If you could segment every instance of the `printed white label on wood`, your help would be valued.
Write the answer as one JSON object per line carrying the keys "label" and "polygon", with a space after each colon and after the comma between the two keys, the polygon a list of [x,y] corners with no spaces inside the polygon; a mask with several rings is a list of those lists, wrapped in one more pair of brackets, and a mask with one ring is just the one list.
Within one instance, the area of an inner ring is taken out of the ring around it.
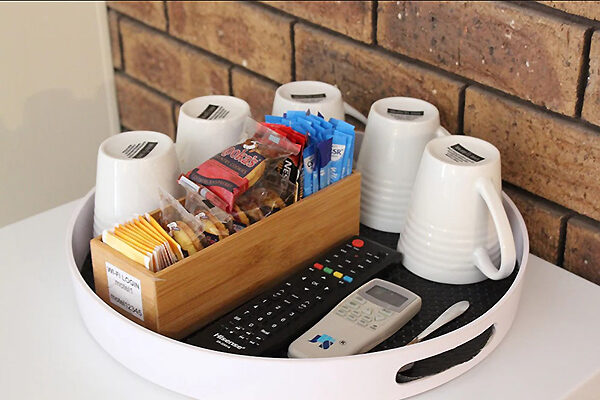
{"label": "printed white label on wood", "polygon": [[109,296],[111,303],[117,306],[132,315],[144,321],[142,302],[142,297],[141,284],[140,280],[125,272],[108,262],[106,262],[106,267],[108,286]]}

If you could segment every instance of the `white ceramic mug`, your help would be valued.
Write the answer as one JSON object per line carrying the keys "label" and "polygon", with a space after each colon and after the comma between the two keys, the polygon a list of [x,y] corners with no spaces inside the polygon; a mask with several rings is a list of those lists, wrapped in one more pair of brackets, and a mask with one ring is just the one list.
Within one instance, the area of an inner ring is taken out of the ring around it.
{"label": "white ceramic mug", "polygon": [[131,131],[112,136],[104,141],[100,146],[98,151],[94,221],[94,235],[98,235],[105,229],[111,228],[115,224],[124,222],[136,214],[141,214],[159,208],[158,186],[177,197],[183,196],[183,189],[177,182],[180,171],[173,141],[165,134],[149,131]]}
{"label": "white ceramic mug", "polygon": [[178,121],[176,144],[176,149],[179,160],[181,171],[187,172],[226,148],[237,143],[241,136],[246,118],[250,116],[250,108],[247,102],[236,97],[220,95],[214,95],[195,98],[184,103],[180,109]]}
{"label": "white ceramic mug", "polygon": [[343,101],[341,91],[336,87],[328,83],[317,81],[293,81],[280,86],[276,91],[273,104],[272,115],[281,116],[287,111],[305,111],[309,109],[313,115],[319,112],[327,119],[334,118],[344,120],[345,114],[350,115],[364,124],[367,124],[367,118],[356,109]]}
{"label": "white ceramic mug", "polygon": [[361,186],[361,223],[377,230],[399,233],[404,226],[411,192],[421,157],[426,144],[433,138],[450,135],[440,124],[439,110],[433,105],[420,99],[401,97],[391,97],[378,100],[371,107],[356,167],[362,173]]}
{"label": "white ceramic mug", "polygon": [[501,198],[501,171],[500,154],[496,147],[485,141],[474,137],[454,135],[431,140],[426,146],[415,181],[406,224],[398,243],[398,249],[403,255],[403,265],[410,271],[423,278],[441,283],[464,284],[478,282],[488,278],[496,280],[509,276],[514,269],[516,256],[513,234]]}

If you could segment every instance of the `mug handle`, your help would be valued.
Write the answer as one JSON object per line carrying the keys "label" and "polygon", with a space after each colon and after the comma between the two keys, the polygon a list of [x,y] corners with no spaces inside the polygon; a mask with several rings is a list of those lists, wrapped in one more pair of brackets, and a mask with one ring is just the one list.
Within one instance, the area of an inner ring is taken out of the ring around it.
{"label": "mug handle", "polygon": [[452,134],[442,126],[440,125],[438,129],[437,129],[435,133],[436,137],[440,137],[449,136]]}
{"label": "mug handle", "polygon": [[349,115],[353,117],[358,120],[366,126],[367,122],[367,117],[366,117],[359,111],[355,108],[348,104],[349,103],[343,102],[344,108],[344,113]]}
{"label": "mug handle", "polygon": [[475,264],[484,275],[493,280],[499,280],[505,278],[511,274],[514,268],[516,260],[516,254],[513,233],[500,197],[496,191],[490,178],[480,178],[476,183],[476,188],[488,207],[497,231],[501,253],[501,262],[499,270],[494,266],[486,250],[479,246],[473,253]]}

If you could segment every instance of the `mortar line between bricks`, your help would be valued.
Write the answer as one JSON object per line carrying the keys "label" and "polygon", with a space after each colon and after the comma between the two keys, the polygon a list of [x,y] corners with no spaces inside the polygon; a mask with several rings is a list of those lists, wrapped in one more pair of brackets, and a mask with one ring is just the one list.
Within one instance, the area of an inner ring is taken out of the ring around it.
{"label": "mortar line between bricks", "polygon": [[559,267],[564,268],[564,263],[566,247],[566,243],[567,229],[568,222],[572,217],[577,215],[573,212],[561,218],[560,222],[559,235],[559,240],[557,252],[557,258],[556,263]]}
{"label": "mortar line between bricks", "polygon": [[233,81],[232,75],[234,66],[235,65],[231,65],[228,69],[228,92],[230,96],[234,96]]}
{"label": "mortar line between bricks", "polygon": [[373,0],[372,3],[371,17],[372,29],[372,34],[371,41],[372,39],[372,44],[377,45],[377,35],[378,13],[378,2],[377,0]]}
{"label": "mortar line between bricks", "polygon": [[167,94],[162,92],[146,83],[130,75],[124,71],[115,71],[115,73],[120,75],[146,89],[153,93],[153,94],[158,95],[169,101],[178,103],[179,104],[183,102],[174,98]]}
{"label": "mortar line between bricks", "polygon": [[577,124],[592,131],[596,134],[600,135],[600,126],[592,124],[578,117],[568,116],[548,109],[544,107],[527,101],[523,99],[507,93],[503,92],[498,89],[484,85],[474,81],[469,86],[480,88],[507,100],[515,102],[520,106],[531,108],[535,111],[551,116],[563,122],[568,122]]}
{"label": "mortar line between bricks", "polygon": [[168,11],[167,0],[163,1],[163,10],[166,24],[165,29],[165,30],[168,34],[170,30],[170,23]]}
{"label": "mortar line between bricks", "polygon": [[120,70],[124,71],[125,69],[125,61],[123,43],[121,28],[120,23],[121,25],[121,14],[117,13],[115,13],[117,21],[117,38],[119,45],[119,50],[121,61],[121,66]]}
{"label": "mortar line between bricks", "polygon": [[177,106],[179,106],[182,104],[179,102],[172,102],[171,110],[172,118],[172,122],[174,130],[174,142],[176,141],[177,137],[177,124],[178,116],[176,113]]}
{"label": "mortar line between bricks", "polygon": [[468,86],[466,84],[460,88],[459,95],[458,103],[457,130],[458,134],[464,135],[464,124],[466,96],[466,90]]}
{"label": "mortar line between bricks", "polygon": [[533,1],[520,1],[515,3],[521,7],[524,8],[537,11],[558,19],[562,19],[564,21],[585,25],[589,27],[600,28],[600,21],[598,21],[575,14],[571,14],[565,11],[543,4]]}
{"label": "mortar line between bricks", "polygon": [[586,88],[589,75],[590,57],[590,53],[592,37],[594,30],[593,28],[588,28],[584,34],[584,42],[582,52],[582,58],[577,85],[577,98],[575,106],[575,117],[581,118],[584,102]]}
{"label": "mortar line between bricks", "polygon": [[295,40],[295,26],[297,22],[297,20],[295,20],[290,23],[290,32],[291,54],[291,79],[292,81],[296,81],[296,61]]}

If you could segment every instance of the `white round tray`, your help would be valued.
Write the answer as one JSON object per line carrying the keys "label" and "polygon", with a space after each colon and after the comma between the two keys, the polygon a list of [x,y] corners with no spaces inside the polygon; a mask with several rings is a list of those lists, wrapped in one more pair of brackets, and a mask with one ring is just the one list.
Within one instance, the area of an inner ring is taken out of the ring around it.
{"label": "white round tray", "polygon": [[[519,271],[510,289],[490,310],[472,322],[450,333],[413,345],[385,351],[345,357],[313,359],[286,359],[240,356],[199,348],[165,337],[138,325],[118,313],[100,299],[89,287],[79,272],[89,251],[89,241],[92,236],[94,193],[93,189],[83,198],[70,223],[66,243],[69,267],[79,309],[86,327],[98,343],[114,358],[129,369],[150,381],[179,393],[196,398],[283,398],[288,399],[353,398],[402,399],[437,387],[461,375],[487,357],[504,337],[511,326],[518,307],[529,251],[529,242],[525,223],[513,202],[504,193],[503,200],[515,238]],[[470,360],[434,375],[403,383],[396,383],[397,370],[403,365],[450,350],[478,336],[492,325],[494,329],[491,337],[481,351]]]}

